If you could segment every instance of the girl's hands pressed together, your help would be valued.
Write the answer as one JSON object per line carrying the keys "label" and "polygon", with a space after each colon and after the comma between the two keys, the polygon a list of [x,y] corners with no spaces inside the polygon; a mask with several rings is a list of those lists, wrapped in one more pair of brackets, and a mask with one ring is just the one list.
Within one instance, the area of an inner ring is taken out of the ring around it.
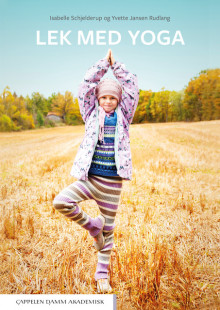
{"label": "girl's hands pressed together", "polygon": [[113,65],[115,63],[115,59],[114,59],[112,51],[111,52],[111,65]]}
{"label": "girl's hands pressed together", "polygon": [[106,57],[106,58],[111,66],[115,63],[115,58],[114,60],[113,54],[111,50],[112,49],[109,49],[107,54]]}
{"label": "girl's hands pressed together", "polygon": [[108,61],[110,65],[111,63],[111,49],[109,49],[107,53],[106,58]]}

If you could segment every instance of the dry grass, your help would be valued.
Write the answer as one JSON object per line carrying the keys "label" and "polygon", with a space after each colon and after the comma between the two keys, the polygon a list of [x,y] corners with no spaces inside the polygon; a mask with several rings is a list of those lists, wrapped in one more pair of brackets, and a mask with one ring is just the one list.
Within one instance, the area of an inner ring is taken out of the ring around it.
{"label": "dry grass", "polygon": [[[119,210],[116,218],[115,241],[110,268],[111,282],[118,299],[118,309],[219,309],[219,229],[219,180],[220,164],[219,149],[220,121],[209,122],[132,125],[130,131],[133,167],[133,181],[124,181]],[[95,293],[95,282],[93,278],[97,259],[96,253],[92,246],[92,240],[86,231],[53,210],[52,203],[54,197],[65,187],[76,180],[69,173],[77,150],[84,133],[84,126],[34,130],[18,133],[0,133],[1,159],[1,224],[0,228],[1,240],[1,263],[0,267],[1,279],[0,293],[13,294],[17,293],[30,294],[88,294]],[[84,210],[94,217],[99,213],[94,200],[80,203]]]}

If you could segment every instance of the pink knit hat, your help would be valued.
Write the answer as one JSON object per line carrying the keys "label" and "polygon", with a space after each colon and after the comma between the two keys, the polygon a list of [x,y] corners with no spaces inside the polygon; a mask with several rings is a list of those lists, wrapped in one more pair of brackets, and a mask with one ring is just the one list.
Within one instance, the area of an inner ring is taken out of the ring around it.
{"label": "pink knit hat", "polygon": [[105,95],[111,95],[117,98],[118,102],[120,101],[122,93],[122,89],[120,85],[114,80],[112,79],[106,78],[97,85],[96,90],[96,95],[99,101],[100,97],[101,97]]}

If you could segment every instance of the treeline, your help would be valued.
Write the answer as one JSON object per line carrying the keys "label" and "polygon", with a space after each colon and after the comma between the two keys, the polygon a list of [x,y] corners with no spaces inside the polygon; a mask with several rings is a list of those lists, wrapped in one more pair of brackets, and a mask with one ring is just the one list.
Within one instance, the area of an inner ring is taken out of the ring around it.
{"label": "treeline", "polygon": [[[196,121],[220,119],[220,69],[202,70],[199,75],[190,80],[186,88],[179,92],[162,89],[158,92],[153,92],[150,90],[140,90],[140,94],[138,106],[132,123],[155,122],[192,121]],[[56,122],[48,117],[48,113],[51,112],[60,118],[60,124],[74,125],[83,124],[83,122],[78,105],[78,101],[71,92],[66,91],[64,95],[53,93],[50,97],[46,98],[38,92],[33,93],[30,97],[17,96],[16,93],[11,93],[9,87],[6,87],[0,97],[0,131],[16,131],[28,129],[38,128],[43,126],[48,127],[55,126]]]}
{"label": "treeline", "polygon": [[162,89],[160,92],[156,92],[140,90],[140,96],[138,106],[132,123],[151,122],[162,122],[185,121],[199,121],[220,119],[220,69],[214,69],[212,70],[205,70],[200,72],[199,75],[190,80],[190,81],[185,89],[179,92]]}
{"label": "treeline", "polygon": [[38,92],[34,92],[31,97],[27,96],[25,98],[22,96],[18,97],[16,93],[11,94],[9,87],[6,87],[0,97],[0,131],[17,131],[21,130],[38,128],[43,126],[48,127],[54,127],[57,123],[48,117],[47,118],[48,113],[52,111],[55,115],[60,117],[60,124],[63,123],[69,125],[73,125],[82,124],[83,122],[80,112],[77,98],[74,98],[71,92],[67,91],[66,90],[65,95],[53,93],[50,97],[46,98]]}

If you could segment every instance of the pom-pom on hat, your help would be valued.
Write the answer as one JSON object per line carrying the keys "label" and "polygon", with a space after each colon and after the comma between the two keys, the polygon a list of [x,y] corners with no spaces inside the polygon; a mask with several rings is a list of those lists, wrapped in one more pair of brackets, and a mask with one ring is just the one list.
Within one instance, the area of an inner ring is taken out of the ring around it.
{"label": "pom-pom on hat", "polygon": [[99,83],[96,88],[96,95],[98,99],[98,100],[102,97],[106,95],[110,95],[115,97],[118,101],[119,102],[121,98],[122,93],[122,89],[120,85],[114,80],[112,79],[106,78]]}

